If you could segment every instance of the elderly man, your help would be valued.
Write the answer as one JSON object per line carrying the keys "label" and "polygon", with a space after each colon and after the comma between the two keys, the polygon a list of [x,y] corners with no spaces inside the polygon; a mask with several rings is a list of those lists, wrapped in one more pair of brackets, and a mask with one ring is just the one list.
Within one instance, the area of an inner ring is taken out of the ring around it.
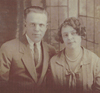
{"label": "elderly man", "polygon": [[[47,13],[45,9],[41,7],[37,6],[33,6],[26,8],[24,12],[25,24],[25,29],[24,33],[20,39],[14,39],[5,43],[1,46],[0,57],[1,64],[0,67],[0,80],[1,88],[3,87],[10,88],[7,90],[16,91],[16,90],[25,91],[36,92],[35,88],[36,89],[41,86],[43,89],[46,84],[46,75],[49,63],[50,58],[55,54],[55,49],[51,46],[42,41],[42,39],[47,29]],[[14,91],[13,93],[15,93]]]}

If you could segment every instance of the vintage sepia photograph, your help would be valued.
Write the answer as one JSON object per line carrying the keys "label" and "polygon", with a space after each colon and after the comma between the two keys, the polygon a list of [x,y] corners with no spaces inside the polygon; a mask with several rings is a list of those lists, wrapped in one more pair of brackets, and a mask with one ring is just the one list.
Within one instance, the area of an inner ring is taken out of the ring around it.
{"label": "vintage sepia photograph", "polygon": [[100,93],[100,0],[0,0],[0,93]]}

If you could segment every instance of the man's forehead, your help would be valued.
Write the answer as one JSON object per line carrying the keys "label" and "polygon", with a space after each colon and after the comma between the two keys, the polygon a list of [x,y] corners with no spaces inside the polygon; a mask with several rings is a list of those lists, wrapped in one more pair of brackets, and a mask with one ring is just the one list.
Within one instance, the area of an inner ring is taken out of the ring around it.
{"label": "man's forehead", "polygon": [[48,19],[47,15],[43,13],[37,13],[31,12],[27,14],[26,19],[29,18],[38,18],[36,17],[40,18],[44,18]]}
{"label": "man's forehead", "polygon": [[45,14],[37,13],[31,13],[27,15],[26,20],[27,22],[34,23],[45,23],[43,24],[47,23],[47,16]]}
{"label": "man's forehead", "polygon": [[43,17],[47,18],[47,15],[43,13],[37,13],[32,12],[28,13],[26,18],[29,17],[40,17],[38,16]]}
{"label": "man's forehead", "polygon": [[46,15],[48,17],[47,13],[43,12],[38,12],[30,11],[30,12],[26,14],[26,16],[27,18],[27,15],[32,14],[37,14]]}

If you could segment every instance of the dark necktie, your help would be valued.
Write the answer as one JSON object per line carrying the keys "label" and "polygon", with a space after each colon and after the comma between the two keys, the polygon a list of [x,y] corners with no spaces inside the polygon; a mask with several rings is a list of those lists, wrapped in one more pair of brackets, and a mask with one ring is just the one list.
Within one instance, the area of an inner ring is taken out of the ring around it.
{"label": "dark necktie", "polygon": [[34,58],[35,66],[37,66],[39,58],[39,54],[38,49],[36,43],[34,43]]}

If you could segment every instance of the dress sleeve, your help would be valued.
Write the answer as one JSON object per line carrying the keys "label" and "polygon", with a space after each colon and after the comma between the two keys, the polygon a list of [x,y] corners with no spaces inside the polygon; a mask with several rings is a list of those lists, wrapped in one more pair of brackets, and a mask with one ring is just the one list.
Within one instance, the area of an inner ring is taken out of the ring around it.
{"label": "dress sleeve", "polygon": [[93,93],[100,93],[100,59],[99,57],[94,68],[94,80],[93,89]]}

